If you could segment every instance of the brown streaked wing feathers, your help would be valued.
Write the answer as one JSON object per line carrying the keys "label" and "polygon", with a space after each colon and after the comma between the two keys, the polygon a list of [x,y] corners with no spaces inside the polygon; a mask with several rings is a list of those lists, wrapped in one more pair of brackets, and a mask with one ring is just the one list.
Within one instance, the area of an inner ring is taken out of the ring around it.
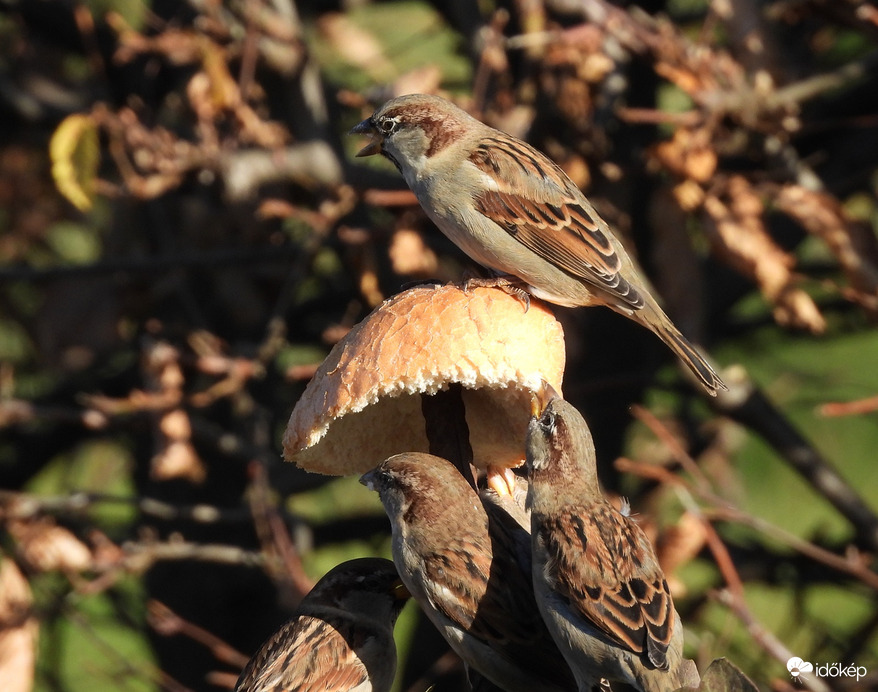
{"label": "brown streaked wing feathers", "polygon": [[[303,615],[283,626],[263,647],[248,667],[248,673],[237,689],[249,692],[343,692],[357,687],[368,679],[368,671],[353,650],[364,644],[369,635],[355,624],[338,620],[331,626],[318,617]],[[335,654],[343,654],[336,659]]]}
{"label": "brown streaked wing feathers", "polygon": [[656,668],[667,668],[666,654],[673,632],[674,615],[672,602],[666,581],[658,568],[648,570],[634,557],[642,541],[648,541],[637,526],[625,524],[626,519],[607,506],[595,512],[582,508],[575,511],[570,509],[544,522],[542,529],[550,564],[555,565],[552,574],[554,590],[566,599],[581,615],[618,644],[638,654],[646,653]]}
{"label": "brown streaked wing feathers", "polygon": [[[472,152],[469,160],[498,183],[499,190],[484,190],[474,200],[478,211],[498,224],[525,246],[575,277],[607,293],[634,309],[643,308],[644,302],[639,290],[620,276],[621,259],[604,231],[596,220],[597,214],[559,167],[525,142],[505,138],[489,138]],[[512,181],[523,178],[527,184],[513,186]]]}
{"label": "brown streaked wing feathers", "polygon": [[[528,609],[536,613],[536,607],[522,610],[514,604],[522,590],[526,593],[531,592],[526,581],[517,567],[492,564],[492,557],[482,549],[462,547],[453,553],[455,565],[443,554],[435,554],[425,563],[425,575],[432,584],[439,584],[443,588],[430,588],[429,593],[431,599],[439,611],[478,638],[485,640],[493,639],[531,641],[534,636],[534,623],[527,620]],[[492,569],[495,575],[504,572],[503,588],[494,588],[494,584],[489,585]],[[447,592],[455,593],[455,598],[447,598]],[[465,572],[468,577],[462,578],[455,576]],[[490,613],[491,617],[487,618],[479,614]]]}
{"label": "brown streaked wing feathers", "polygon": [[[534,598],[529,574],[525,574],[513,555],[499,552],[493,557],[481,547],[462,544],[453,554],[455,564],[444,556],[435,554],[425,561],[425,575],[428,581],[443,588],[437,588],[427,584],[429,596],[435,607],[444,615],[461,626],[475,638],[495,646],[495,651],[515,665],[522,665],[544,679],[556,682],[562,687],[570,685],[569,673],[543,622]],[[472,581],[455,578],[465,570]],[[453,592],[456,598],[447,598],[447,592]],[[474,588],[467,589],[467,582]]]}

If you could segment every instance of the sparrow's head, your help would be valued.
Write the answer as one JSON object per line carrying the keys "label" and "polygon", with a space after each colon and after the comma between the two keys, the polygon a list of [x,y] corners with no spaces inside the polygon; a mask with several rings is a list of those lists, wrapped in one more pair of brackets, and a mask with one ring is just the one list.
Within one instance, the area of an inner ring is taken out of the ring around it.
{"label": "sparrow's head", "polygon": [[392,626],[410,594],[402,584],[394,564],[390,561],[382,558],[359,558],[342,563],[331,570],[319,581],[303,601],[302,608],[306,610],[312,605],[336,607],[346,612],[371,614],[380,621]]}
{"label": "sparrow's head", "polygon": [[428,526],[444,523],[450,512],[458,505],[481,507],[478,497],[456,467],[445,459],[430,454],[413,452],[393,455],[360,478],[360,483],[378,493],[395,531],[403,526],[410,528],[422,523]]}
{"label": "sparrow's head", "polygon": [[538,401],[528,427],[526,450],[528,474],[531,480],[553,483],[559,487],[576,479],[580,479],[589,485],[589,490],[597,489],[596,461],[592,436],[583,416],[569,403],[553,392],[542,401]]}
{"label": "sparrow's head", "polygon": [[419,94],[411,94],[391,99],[365,120],[354,127],[349,133],[370,135],[372,139],[356,156],[360,157],[380,154],[391,160],[403,174],[408,169],[418,169],[461,137],[464,132],[479,122],[450,102],[438,96]]}

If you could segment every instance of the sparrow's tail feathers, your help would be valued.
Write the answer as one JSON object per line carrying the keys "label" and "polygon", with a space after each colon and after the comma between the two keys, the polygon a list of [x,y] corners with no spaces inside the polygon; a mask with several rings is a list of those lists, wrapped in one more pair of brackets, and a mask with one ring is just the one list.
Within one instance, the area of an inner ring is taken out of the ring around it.
{"label": "sparrow's tail feathers", "polygon": [[724,391],[728,389],[719,376],[707,361],[696,349],[671,323],[656,326],[656,333],[689,368],[693,372],[710,395],[715,397],[719,389]]}

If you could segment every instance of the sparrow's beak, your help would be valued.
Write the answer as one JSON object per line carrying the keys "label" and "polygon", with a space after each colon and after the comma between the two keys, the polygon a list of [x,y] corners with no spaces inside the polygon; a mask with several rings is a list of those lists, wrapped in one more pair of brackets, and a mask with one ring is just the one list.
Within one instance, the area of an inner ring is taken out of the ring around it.
{"label": "sparrow's beak", "polygon": [[367,472],[360,477],[359,483],[365,486],[372,491],[377,490],[375,483],[376,470],[374,469]]}
{"label": "sparrow's beak", "polygon": [[543,380],[541,385],[537,390],[532,392],[531,403],[531,415],[535,418],[539,418],[545,410],[549,403],[553,400],[560,397],[557,391],[547,382]]}
{"label": "sparrow's beak", "polygon": [[372,137],[371,141],[356,154],[357,157],[365,157],[381,153],[381,148],[383,140],[373,124],[371,118],[367,118],[350,130],[349,134],[354,134],[369,135]]}

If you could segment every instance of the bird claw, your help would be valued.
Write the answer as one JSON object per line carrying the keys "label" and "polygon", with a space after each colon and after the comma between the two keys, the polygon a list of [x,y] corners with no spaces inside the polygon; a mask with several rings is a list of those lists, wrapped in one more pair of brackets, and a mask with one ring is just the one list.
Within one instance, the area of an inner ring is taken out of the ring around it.
{"label": "bird claw", "polygon": [[510,275],[504,275],[502,276],[487,278],[470,278],[465,280],[463,284],[463,291],[466,293],[475,288],[483,287],[492,288],[499,288],[509,295],[519,299],[523,303],[525,308],[524,312],[528,313],[530,305],[530,295],[523,287],[522,282],[515,277]]}

